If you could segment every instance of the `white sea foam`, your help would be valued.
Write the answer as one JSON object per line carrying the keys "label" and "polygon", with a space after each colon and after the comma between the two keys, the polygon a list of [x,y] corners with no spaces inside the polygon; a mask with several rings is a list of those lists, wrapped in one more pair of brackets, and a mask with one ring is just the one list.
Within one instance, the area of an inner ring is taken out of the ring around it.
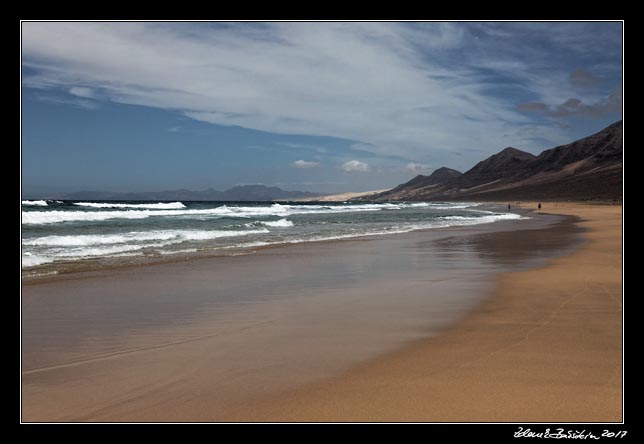
{"label": "white sea foam", "polygon": [[148,248],[162,247],[166,243],[156,243],[152,244],[140,244],[101,246],[84,247],[68,248],[62,251],[57,251],[54,257],[59,258],[71,259],[92,257],[109,256],[115,255],[121,253],[131,252]]}
{"label": "white sea foam", "polygon": [[31,267],[48,263],[53,262],[55,258],[45,256],[37,255],[24,255],[23,253],[22,260],[22,267]]}
{"label": "white sea foam", "polygon": [[[60,260],[68,260],[129,255],[136,252],[140,254],[143,249],[160,249],[167,246],[188,241],[202,241],[228,237],[233,237],[267,233],[270,231],[264,228],[256,230],[221,231],[193,230],[161,230],[146,232],[135,232],[111,235],[92,235],[48,236],[23,240],[23,246],[35,246],[41,248],[46,247],[43,252],[35,253],[28,251],[23,251],[22,260],[23,267],[30,267]],[[164,253],[163,249],[155,251]]]}
{"label": "white sea foam", "polygon": [[498,221],[503,220],[517,220],[527,218],[518,214],[512,213],[494,213],[489,215],[477,217],[461,216],[439,216],[438,219],[445,221],[452,221],[455,223],[448,223],[448,226],[463,225],[471,225],[476,224],[489,223]]}
{"label": "white sea foam", "polygon": [[22,267],[25,268],[63,260],[72,260],[110,256],[127,256],[135,254],[140,254],[140,250],[147,247],[161,246],[164,244],[149,244],[147,245],[123,245],[80,247],[50,250],[44,253],[38,254],[27,252],[23,252],[22,257]]}
{"label": "white sea foam", "polygon": [[430,206],[432,209],[443,210],[466,209],[471,207],[474,205],[468,204],[460,204],[462,205],[454,204],[433,204]]}
{"label": "white sea foam", "polygon": [[274,228],[284,228],[293,227],[294,223],[291,221],[287,219],[279,219],[281,220],[273,221],[259,221],[247,224],[245,225],[250,226],[252,226],[261,225]]}
{"label": "white sea foam", "polygon": [[22,224],[45,224],[65,222],[84,221],[100,221],[119,218],[126,219],[141,219],[149,217],[149,211],[125,211],[95,212],[73,211],[64,211],[57,210],[53,211],[44,211],[40,212],[26,211],[22,211]]}
{"label": "white sea foam", "polygon": [[216,238],[243,236],[253,234],[262,234],[270,232],[266,228],[255,230],[239,230],[235,231],[219,230],[156,230],[144,232],[133,232],[118,234],[90,235],[82,235],[48,236],[25,239],[21,242],[25,246],[37,246],[60,247],[105,245],[155,241],[166,241],[170,243],[177,243],[187,241],[218,239]]}
{"label": "white sea foam", "polygon": [[[22,256],[22,268],[28,268],[49,263],[53,263],[57,261],[87,259],[94,259],[102,257],[108,257],[113,258],[138,256],[142,255],[141,250],[146,246],[136,246],[134,245],[121,248],[112,247],[96,248],[81,250],[72,250],[68,251],[63,254],[49,255],[42,255]],[[57,270],[46,274],[57,274]]]}
{"label": "white sea foam", "polygon": [[234,248],[249,248],[282,244],[295,244],[307,242],[315,242],[347,239],[364,237],[406,233],[421,230],[458,226],[475,225],[495,222],[501,220],[510,220],[529,219],[514,213],[495,213],[494,215],[479,217],[453,216],[443,217],[432,222],[398,225],[379,230],[341,234],[333,234],[294,238],[286,240],[266,241],[256,241],[237,244],[224,247],[229,249]]}
{"label": "white sea foam", "polygon": [[121,208],[144,209],[158,209],[162,210],[175,209],[182,209],[187,207],[181,202],[163,203],[164,202],[156,203],[127,204],[123,203],[106,203],[84,202],[77,202],[72,205],[95,208]]}
{"label": "white sea foam", "polygon": [[62,211],[58,210],[37,212],[33,211],[22,211],[22,224],[46,224],[66,222],[93,221],[101,221],[113,219],[143,219],[151,217],[170,216],[200,218],[224,217],[245,218],[268,216],[277,216],[284,217],[297,214],[326,214],[391,210],[397,210],[408,208],[409,204],[400,203],[400,204],[385,203],[381,204],[364,204],[340,206],[318,205],[288,205],[274,204],[266,207],[246,206],[230,206],[224,205],[219,207],[203,209],[178,209],[174,210],[164,209],[121,210],[107,211]]}
{"label": "white sea foam", "polygon": [[160,254],[165,255],[183,254],[190,253],[195,253],[199,250],[195,248],[191,248],[189,249],[173,250],[165,251],[163,250],[159,251]]}
{"label": "white sea foam", "polygon": [[[275,228],[294,226],[292,222],[285,218],[272,221],[256,221],[245,225],[250,229],[224,230],[185,229],[181,230],[154,230],[107,234],[54,235],[23,238],[23,267],[31,267],[61,260],[78,260],[87,258],[116,257],[126,255],[143,255],[149,250],[157,254],[174,254],[178,252],[192,252],[194,245],[186,245],[190,250],[179,250],[172,246],[187,242],[199,242],[228,237],[230,238],[271,233],[266,227]],[[250,242],[231,245],[230,240],[216,248],[249,248],[267,245],[324,241],[403,233],[418,230],[489,223],[501,220],[514,220],[526,218],[517,214],[505,213],[482,212],[481,216],[469,215],[456,215],[436,216],[426,222],[407,223],[403,222],[376,229],[361,228],[331,233],[313,233],[279,239],[268,236],[262,240],[254,239]],[[277,212],[286,213],[293,211],[318,213],[334,211],[323,205],[292,206],[276,204],[270,207],[260,207],[263,211],[260,216],[273,215]],[[77,213],[94,215],[118,213],[135,214],[160,213],[172,213],[203,210],[133,210],[129,211],[62,212],[58,211],[27,211],[22,213],[34,215],[65,213]],[[256,207],[220,207],[206,210],[231,211],[239,214],[244,211],[256,210]],[[369,204],[359,206],[358,211],[378,211]],[[211,248],[215,245],[206,243],[205,248]],[[388,205],[384,207],[393,210],[393,206]],[[382,208],[382,204],[375,204],[378,208]]]}
{"label": "white sea foam", "polygon": [[28,200],[23,200],[22,203],[22,205],[29,206],[46,206],[48,205],[46,201],[42,200],[34,200],[36,201]]}

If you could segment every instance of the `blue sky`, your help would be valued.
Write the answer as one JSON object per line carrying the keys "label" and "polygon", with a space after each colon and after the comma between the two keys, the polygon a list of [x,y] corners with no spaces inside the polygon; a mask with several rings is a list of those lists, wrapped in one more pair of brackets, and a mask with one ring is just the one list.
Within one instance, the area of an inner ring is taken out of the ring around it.
{"label": "blue sky", "polygon": [[622,22],[343,22],[144,23],[22,22],[22,165],[23,193],[40,195],[81,190],[139,191],[169,189],[224,189],[241,184],[261,183],[286,189],[325,192],[358,191],[387,188],[445,165],[463,171],[508,145],[535,153],[586,136],[621,118],[622,88]]}

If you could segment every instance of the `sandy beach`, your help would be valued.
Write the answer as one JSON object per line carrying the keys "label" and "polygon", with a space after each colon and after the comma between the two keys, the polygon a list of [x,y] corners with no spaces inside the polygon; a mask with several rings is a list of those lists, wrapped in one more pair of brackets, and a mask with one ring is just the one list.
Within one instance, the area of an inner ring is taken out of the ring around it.
{"label": "sandy beach", "polygon": [[[621,417],[621,318],[621,206],[547,204],[543,211],[577,218],[534,214],[532,220],[419,232],[362,240],[318,243],[266,249],[251,254],[78,274],[24,285],[22,298],[22,421],[426,421],[619,421]],[[580,226],[587,241],[579,247]]]}
{"label": "sandy beach", "polygon": [[344,201],[358,197],[369,198],[369,197],[383,192],[388,191],[388,189],[381,189],[379,190],[375,190],[363,192],[348,192],[329,195],[319,196],[307,198],[293,199],[293,201],[310,202],[320,201],[325,202],[333,202]]}
{"label": "sandy beach", "polygon": [[[230,415],[230,420],[292,421],[536,422],[622,422],[622,206],[547,203],[542,211],[580,216],[588,243],[572,254],[553,260],[543,267],[533,270],[509,273],[502,276],[491,298],[477,310],[444,333],[429,340],[420,341],[402,350],[360,366],[342,375],[314,386],[282,395]],[[523,206],[536,207],[535,202]]]}

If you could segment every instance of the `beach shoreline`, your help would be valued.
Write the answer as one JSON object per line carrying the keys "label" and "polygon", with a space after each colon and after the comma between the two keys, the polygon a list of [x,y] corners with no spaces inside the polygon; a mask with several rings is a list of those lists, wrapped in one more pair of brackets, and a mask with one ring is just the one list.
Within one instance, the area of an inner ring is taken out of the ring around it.
{"label": "beach shoreline", "polygon": [[[536,215],[543,219],[539,225],[500,222],[483,226],[450,228],[432,240],[432,233],[414,232],[374,239],[304,244],[265,249],[257,254],[231,258],[208,259],[92,273],[27,284],[23,289],[23,346],[23,421],[386,421],[397,420],[420,420],[412,413],[425,411],[407,406],[368,386],[370,381],[379,386],[396,383],[386,378],[380,382],[359,376],[360,389],[350,391],[358,398],[332,398],[332,393],[363,369],[375,369],[412,347],[423,347],[428,337],[444,338],[446,333],[462,330],[463,320],[443,321],[423,326],[423,286],[432,285],[433,291],[455,291],[454,282],[443,285],[430,279],[413,285],[403,279],[409,271],[385,269],[392,282],[374,280],[364,287],[356,281],[365,266],[375,267],[376,252],[395,252],[407,264],[428,265],[417,260],[429,251],[440,250],[446,259],[456,252],[476,265],[481,261],[494,267],[475,276],[492,276],[518,262],[535,265],[534,260],[546,260],[554,254],[567,254],[574,236],[576,223],[570,218],[551,229],[542,221],[562,219]],[[250,279],[261,289],[275,281],[276,270],[280,273],[302,261],[309,261],[324,277],[300,276],[305,268],[278,276],[291,283],[278,289],[282,293],[316,287],[285,303],[296,308],[286,310],[283,302],[260,305],[245,300],[243,310],[225,312],[229,318],[221,318],[206,297],[179,298],[163,284],[173,280],[162,275],[172,272],[203,293],[217,278],[189,271],[195,268],[205,271],[218,261],[231,269],[221,273],[233,283],[249,278],[238,270],[239,264],[259,266],[258,276]],[[391,330],[388,348],[370,348],[383,321],[396,315],[396,306],[387,300],[387,292],[414,295],[400,301],[422,310],[417,319],[400,311],[400,321],[416,327]],[[130,291],[132,297],[116,299],[108,314],[114,318],[104,326],[99,315],[105,295],[87,295],[87,289],[95,285]],[[475,298],[454,312],[468,320],[472,316],[471,305],[484,304],[473,311],[479,313],[490,303],[480,291],[495,284],[475,283],[473,277],[457,291],[471,292]],[[171,307],[149,314],[143,323],[138,317],[125,322],[118,313],[157,307]],[[218,368],[223,358],[235,357],[238,348],[251,350],[238,367]],[[219,376],[249,382],[249,396],[240,399],[238,383],[212,380]],[[293,356],[280,355],[280,347],[302,353],[300,367],[284,367]],[[316,338],[330,336],[314,346],[290,338],[304,332]],[[223,319],[243,327],[232,333],[212,327]],[[344,311],[364,309],[370,305],[380,305],[377,311],[365,312],[363,321]],[[351,339],[339,355],[334,350],[342,332]],[[362,402],[372,396],[381,397],[373,405],[380,413],[364,409]],[[104,345],[100,340],[119,330],[129,334]],[[338,281],[338,276],[358,260],[360,267]],[[512,233],[527,227],[524,245]],[[282,372],[289,374],[296,384],[281,384]],[[83,316],[97,316],[95,325],[83,325]],[[327,331],[337,325],[341,327],[336,338]],[[553,238],[544,240],[540,230],[549,230]],[[61,337],[43,340],[44,334],[53,332]],[[61,329],[62,316],[72,323]],[[456,408],[452,413],[465,422],[470,416],[459,416]],[[310,299],[322,293],[327,300]],[[275,348],[265,355],[260,348]],[[274,267],[261,274],[267,263]],[[325,396],[315,394],[322,386]],[[248,307],[256,307],[247,317]]]}
{"label": "beach shoreline", "polygon": [[[264,400],[227,416],[228,421],[314,422],[623,422],[622,365],[623,361],[622,262],[622,206],[549,202],[545,205],[542,212],[577,216],[587,241],[572,253],[549,260],[547,264],[534,269],[508,272],[501,275],[490,297],[478,308],[437,336],[419,340],[402,349],[360,365],[341,375],[309,387]],[[521,207],[536,208],[537,202],[520,202]]]}

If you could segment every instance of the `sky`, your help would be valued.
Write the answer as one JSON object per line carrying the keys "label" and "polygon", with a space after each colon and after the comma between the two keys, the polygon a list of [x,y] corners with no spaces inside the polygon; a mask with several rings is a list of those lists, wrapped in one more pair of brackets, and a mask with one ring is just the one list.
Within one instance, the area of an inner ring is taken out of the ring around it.
{"label": "sky", "polygon": [[622,118],[622,22],[23,22],[21,28],[22,62],[22,194],[38,195],[85,190],[130,191],[225,189],[238,185],[261,184],[287,189],[328,193],[385,189],[444,166],[464,171],[509,145],[535,154],[596,132]]}

